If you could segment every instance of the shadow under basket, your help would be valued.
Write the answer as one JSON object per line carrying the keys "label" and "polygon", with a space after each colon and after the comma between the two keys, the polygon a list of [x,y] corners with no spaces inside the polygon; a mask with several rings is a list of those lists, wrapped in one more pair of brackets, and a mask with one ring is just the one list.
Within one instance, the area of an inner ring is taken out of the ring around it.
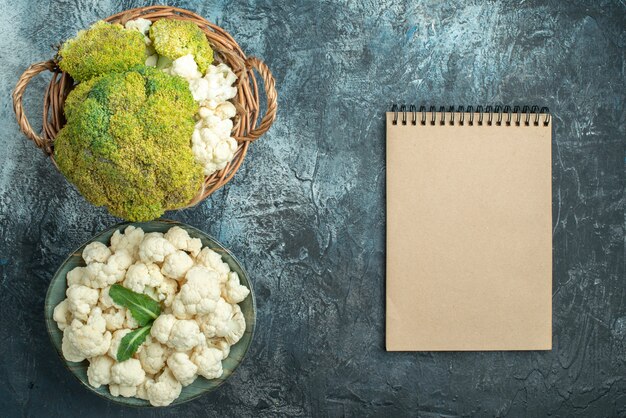
{"label": "shadow under basket", "polygon": [[[238,77],[236,82],[237,96],[231,100],[237,111],[231,136],[237,140],[238,146],[233,159],[225,168],[205,177],[202,187],[186,207],[194,206],[231,180],[243,162],[250,144],[268,131],[275,119],[277,108],[277,95],[274,78],[266,64],[258,58],[246,56],[232,36],[223,29],[188,10],[165,6],[151,6],[127,10],[103,19],[107,22],[124,24],[131,19],[142,18],[154,21],[165,18],[190,21],[196,24],[205,34],[214,52],[214,62],[227,64]],[[54,139],[65,123],[63,108],[66,97],[74,86],[74,81],[68,74],[60,70],[55,59],[30,65],[20,77],[13,93],[13,105],[17,120],[22,132],[50,157],[55,165],[54,156]],[[51,80],[45,92],[43,107],[43,129],[41,134],[35,133],[24,112],[22,99],[27,85],[33,77],[45,71],[50,71],[52,75]],[[259,122],[260,109],[259,86],[254,70],[260,75],[266,98],[266,108],[263,116]]]}

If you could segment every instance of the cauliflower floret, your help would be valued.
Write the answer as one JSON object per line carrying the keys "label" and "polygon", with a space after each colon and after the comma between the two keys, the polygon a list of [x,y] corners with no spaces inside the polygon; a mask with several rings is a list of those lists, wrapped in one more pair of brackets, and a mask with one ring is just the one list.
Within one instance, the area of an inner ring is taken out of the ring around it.
{"label": "cauliflower floret", "polygon": [[189,81],[190,80],[198,79],[202,77],[202,75],[200,72],[192,54],[188,54],[176,59],[172,63],[170,68],[166,72],[172,75],[177,75],[182,77]]}
{"label": "cauliflower floret", "polygon": [[129,252],[134,259],[136,260],[139,246],[144,238],[144,231],[140,228],[129,225],[125,229],[123,234],[116,230],[111,238],[111,243],[110,247],[113,252],[116,252],[120,250],[125,250]]}
{"label": "cauliflower floret", "polygon": [[206,346],[209,347],[215,348],[220,350],[222,354],[222,358],[221,359],[223,360],[227,358],[230,352],[230,345],[222,338],[213,338],[211,339],[207,339],[206,342]]}
{"label": "cauliflower floret", "polygon": [[157,300],[162,301],[165,307],[170,307],[178,290],[178,283],[175,279],[164,278],[160,286],[156,289],[157,293]]}
{"label": "cauliflower floret", "polygon": [[198,367],[190,359],[186,353],[174,352],[167,360],[167,365],[176,379],[181,383],[183,387],[187,386],[192,383],[197,378]]}
{"label": "cauliflower floret", "polygon": [[149,400],[147,392],[147,386],[152,385],[154,384],[154,380],[150,377],[146,377],[146,379],[138,386],[137,387],[137,391],[135,396],[140,399],[147,400]]}
{"label": "cauliflower floret", "polygon": [[131,30],[136,30],[144,35],[144,41],[146,45],[151,45],[152,41],[148,35],[150,27],[153,24],[150,20],[142,18],[138,18],[136,19],[130,20],[125,24],[125,28]]}
{"label": "cauliflower floret", "polygon": [[161,273],[166,276],[174,279],[179,280],[183,278],[187,272],[193,265],[193,261],[191,257],[184,251],[180,250],[176,250],[176,251],[166,256],[164,260],[163,265],[161,269]]}
{"label": "cauliflower floret", "polygon": [[152,325],[150,335],[158,341],[163,344],[167,344],[173,327],[177,320],[175,316],[170,314],[160,314],[157,318]]}
{"label": "cauliflower floret", "polygon": [[115,363],[111,368],[110,374],[112,383],[127,387],[140,385],[145,380],[145,372],[142,368],[139,360],[132,358],[119,363]]}
{"label": "cauliflower floret", "polygon": [[131,311],[127,309],[125,311],[125,319],[124,326],[125,328],[134,329],[139,327],[139,325],[137,321],[132,315]]}
{"label": "cauliflower floret", "polygon": [[202,248],[202,241],[198,238],[191,238],[186,230],[178,226],[174,226],[165,233],[164,238],[168,240],[176,249],[185,251],[189,253],[195,257],[199,254]]}
{"label": "cauliflower floret", "polygon": [[150,264],[146,265],[145,263],[139,261],[129,267],[126,273],[126,276],[123,283],[123,286],[132,290],[138,293],[144,293],[147,287],[155,288],[161,284],[163,277],[158,266],[154,264]]}
{"label": "cauliflower floret", "polygon": [[72,315],[69,309],[68,299],[65,299],[57,305],[54,309],[53,314],[53,319],[57,324],[58,328],[62,331],[71,323],[72,319]]}
{"label": "cauliflower floret", "polygon": [[149,234],[146,234],[146,236],[139,246],[139,258],[145,263],[162,263],[166,256],[174,252],[175,248],[171,243],[161,236]]}
{"label": "cauliflower floret", "polygon": [[88,380],[91,386],[98,388],[102,385],[108,385],[111,380],[111,368],[115,361],[109,357],[105,355],[101,355],[103,356],[94,357],[89,360],[89,366],[87,372]]}
{"label": "cauliflower floret", "polygon": [[200,330],[197,322],[193,320],[176,320],[171,329],[171,333],[167,342],[167,345],[177,351],[182,352],[188,351],[192,349],[203,342],[204,337]]}
{"label": "cauliflower floret", "polygon": [[84,321],[86,321],[91,310],[98,302],[99,294],[98,290],[81,285],[72,285],[66,290],[67,302],[69,310],[74,318]]}
{"label": "cauliflower floret", "polygon": [[194,350],[191,356],[191,362],[197,366],[197,373],[207,379],[219,378],[223,374],[222,363],[223,354],[221,350],[215,347],[201,346],[194,349]]}
{"label": "cauliflower floret", "polygon": [[150,374],[156,374],[163,368],[170,353],[170,349],[159,342],[148,337],[146,341],[142,346],[139,352],[139,359],[144,370]]}
{"label": "cauliflower floret", "polygon": [[237,148],[237,143],[235,139],[231,137],[221,137],[212,130],[205,127],[195,129],[192,135],[192,151],[197,162],[203,166],[205,175],[209,175],[216,171],[223,169],[233,158]]}
{"label": "cauliflower floret", "polygon": [[201,329],[206,338],[209,339],[216,337],[223,337],[228,344],[232,345],[238,342],[244,334],[246,326],[244,317],[238,305],[231,305],[222,298],[219,299],[215,311],[206,315],[196,318],[200,325]]}
{"label": "cauliflower floret", "polygon": [[82,256],[86,264],[89,264],[93,262],[98,262],[103,263],[107,261],[111,254],[110,250],[105,244],[95,241],[88,244],[84,249],[82,253]]}
{"label": "cauliflower floret", "polygon": [[70,328],[66,327],[63,332],[62,345],[62,349],[63,357],[67,360],[73,362],[79,362],[83,361],[86,357],[82,354],[80,350],[73,345],[69,338]]}
{"label": "cauliflower floret", "polygon": [[113,332],[110,346],[108,351],[108,355],[113,359],[117,359],[117,353],[119,349],[120,344],[123,337],[133,331],[130,329],[120,329]]}
{"label": "cauliflower floret", "polygon": [[209,83],[209,89],[210,93],[206,99],[218,102],[223,102],[235,97],[237,93],[237,88],[232,86],[238,78],[231,69],[224,63],[221,63],[216,66],[210,64],[204,77]]}
{"label": "cauliflower floret", "polygon": [[124,327],[124,325],[126,318],[126,313],[124,309],[118,309],[113,307],[103,312],[102,316],[103,316],[106,322],[106,329],[112,332],[120,329]]}
{"label": "cauliflower floret", "polygon": [[101,313],[100,308],[95,308],[93,311],[86,324],[84,324],[78,320],[73,320],[71,326],[67,328],[68,332],[67,336],[71,345],[77,349],[81,355],[87,358],[103,355],[109,350],[111,343],[111,333],[106,330],[106,322]]}
{"label": "cauliflower floret", "polygon": [[85,276],[86,272],[86,268],[84,267],[75,267],[75,268],[68,272],[66,276],[67,284],[68,288],[69,287],[73,285],[80,285],[84,284],[83,281],[83,277]]}
{"label": "cauliflower floret", "polygon": [[201,119],[208,119],[216,116],[220,120],[225,120],[234,118],[236,116],[237,112],[236,108],[231,102],[227,101],[217,104],[215,102],[205,101],[199,109],[198,114]]}
{"label": "cauliflower floret", "polygon": [[99,306],[104,309],[108,309],[114,307],[120,309],[121,307],[122,306],[116,304],[112,299],[109,294],[109,289],[110,291],[111,286],[107,286],[107,287],[101,289],[100,292],[98,303]]}
{"label": "cauliflower floret", "polygon": [[161,375],[156,380],[156,382],[146,382],[145,386],[148,399],[153,406],[166,406],[172,403],[180,394],[183,386],[176,379],[168,367],[165,367]]}
{"label": "cauliflower floret", "polygon": [[239,275],[235,272],[230,272],[228,275],[228,280],[223,284],[222,291],[222,296],[228,303],[232,304],[236,304],[241,302],[246,299],[246,298],[250,292],[248,288],[240,284]]}
{"label": "cauliflower floret", "polygon": [[205,246],[195,259],[197,263],[217,272],[219,276],[219,281],[223,283],[228,280],[228,273],[230,272],[230,268],[227,263],[223,262],[221,256],[216,252]]}
{"label": "cauliflower floret", "polygon": [[120,396],[127,397],[134,397],[137,392],[137,386],[126,386],[115,384],[109,384],[109,391],[112,396],[116,397]]}
{"label": "cauliflower floret", "polygon": [[132,256],[127,250],[118,250],[108,258],[106,263],[95,262],[87,265],[86,270],[86,274],[83,279],[86,285],[92,288],[104,288],[117,282],[123,280],[126,270],[132,263]]}
{"label": "cauliflower floret", "polygon": [[172,309],[175,316],[180,319],[188,319],[196,315],[206,314],[214,310],[217,302],[220,298],[220,286],[219,277],[217,273],[202,266],[195,266],[186,273],[186,282],[181,287],[180,291],[174,298],[172,305]]}
{"label": "cauliflower floret", "polygon": [[209,82],[204,78],[189,79],[189,87],[193,97],[195,101],[199,102],[207,99],[210,95],[209,88]]}

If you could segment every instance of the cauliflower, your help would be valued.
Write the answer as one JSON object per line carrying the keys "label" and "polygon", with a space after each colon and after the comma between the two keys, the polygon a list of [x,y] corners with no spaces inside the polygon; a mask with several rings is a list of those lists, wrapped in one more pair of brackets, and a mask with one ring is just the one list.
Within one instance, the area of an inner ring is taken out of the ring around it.
{"label": "cauliflower", "polygon": [[71,323],[72,317],[71,311],[69,309],[68,299],[65,299],[55,307],[53,313],[53,319],[57,324],[58,328],[62,331]]}
{"label": "cauliflower", "polygon": [[197,64],[201,72],[204,73],[213,60],[213,51],[205,35],[199,27],[193,22],[173,19],[159,19],[150,26],[149,35],[157,53],[170,59],[175,60],[179,58],[190,54]]}
{"label": "cauliflower", "polygon": [[156,406],[166,406],[172,403],[179,396],[183,386],[176,379],[168,367],[165,367],[161,375],[157,378],[155,382],[146,382],[145,386],[148,399],[151,405]]}
{"label": "cauliflower", "polygon": [[176,250],[176,251],[166,256],[164,260],[163,265],[161,269],[162,274],[173,279],[179,280],[183,278],[187,272],[193,265],[194,263],[191,257],[184,251],[180,250]]}
{"label": "cauliflower", "polygon": [[224,284],[222,288],[222,296],[228,303],[233,304],[237,304],[243,301],[247,297],[250,292],[248,288],[240,284],[239,275],[235,272],[230,272],[228,275],[228,280]]}
{"label": "cauliflower", "polygon": [[124,326],[125,328],[134,329],[139,327],[137,320],[133,317],[131,312],[129,311],[131,310],[126,309],[125,312],[125,319]]}
{"label": "cauliflower", "polygon": [[101,355],[103,356],[94,357],[89,360],[89,366],[87,372],[88,380],[91,386],[98,388],[102,385],[108,385],[111,381],[111,368],[115,361],[109,357],[105,355]]}
{"label": "cauliflower", "polygon": [[139,248],[139,258],[145,263],[162,263],[166,256],[176,251],[173,245],[169,241],[162,237],[154,235],[149,235],[144,238]]}
{"label": "cauliflower", "polygon": [[66,276],[67,283],[68,287],[72,286],[73,285],[78,285],[83,284],[83,278],[87,269],[84,267],[75,267],[75,268],[68,272]]}
{"label": "cauliflower", "polygon": [[104,288],[123,279],[127,269],[132,263],[132,257],[126,250],[119,250],[109,257],[106,263],[98,262],[93,262],[86,267],[86,273],[83,277],[83,283],[92,288]]}
{"label": "cauliflower", "polygon": [[91,310],[98,302],[99,294],[98,290],[82,285],[72,285],[66,290],[67,302],[66,302],[69,310],[74,318],[84,321],[86,321]]}
{"label": "cauliflower", "polygon": [[238,305],[231,305],[222,298],[220,298],[214,311],[204,316],[197,318],[201,329],[206,338],[209,339],[216,337],[221,337],[225,339],[228,344],[232,345],[238,342],[244,334],[246,326],[244,317]]}
{"label": "cauliflower", "polygon": [[144,370],[150,374],[156,374],[163,368],[170,353],[170,349],[159,342],[148,337],[148,338],[141,347],[141,351],[139,351],[139,360]]}
{"label": "cauliflower", "polygon": [[219,378],[223,374],[222,363],[223,354],[221,350],[215,347],[203,346],[195,348],[191,356],[191,362],[197,366],[197,373],[207,379]]}
{"label": "cauliflower", "polygon": [[227,64],[221,63],[216,66],[212,65],[209,66],[204,77],[208,81],[210,94],[206,99],[216,103],[220,103],[231,99],[235,97],[237,93],[237,88],[232,86],[236,82],[237,77]]}
{"label": "cauliflower", "polygon": [[110,378],[112,383],[128,387],[137,386],[144,382],[145,376],[145,372],[142,368],[139,360],[132,358],[119,363],[116,362],[111,368],[110,373]]}
{"label": "cauliflower", "polygon": [[[208,127],[201,127],[194,130],[192,137],[192,150],[196,161],[204,167],[204,174],[209,175],[224,168],[232,160],[237,149],[237,141],[233,138],[229,136],[221,137]],[[229,119],[230,125],[232,128],[232,123]]]}
{"label": "cauliflower", "polygon": [[187,273],[185,277],[187,281],[181,287],[180,291],[174,298],[172,305],[172,310],[175,316],[180,319],[189,319],[196,315],[206,314],[214,310],[217,302],[220,298],[220,284],[218,274],[202,266],[193,266]]}
{"label": "cauliflower", "polygon": [[[174,60],[169,68],[164,69],[164,71],[172,75],[176,76],[180,76],[188,81],[198,79],[202,77],[202,74],[198,70],[197,64],[195,62],[192,55],[189,54]],[[190,89],[193,97],[194,94],[193,90]],[[199,101],[194,98],[194,100]]]}
{"label": "cauliflower", "polygon": [[180,382],[183,387],[187,386],[192,383],[197,378],[198,367],[190,359],[186,353],[176,352],[171,354],[167,360],[167,365],[176,379]]}
{"label": "cauliflower", "polygon": [[102,355],[108,351],[111,344],[111,333],[106,330],[106,321],[102,316],[99,308],[95,308],[93,313],[89,318],[86,324],[84,324],[78,320],[74,319],[70,327],[66,328],[68,341],[80,354],[84,358],[89,358]]}
{"label": "cauliflower", "polygon": [[111,341],[110,346],[108,351],[108,355],[114,359],[117,359],[117,353],[119,349],[120,344],[123,337],[132,331],[132,329],[120,329],[113,332]]}
{"label": "cauliflower", "polygon": [[140,228],[129,225],[125,229],[123,234],[116,230],[111,238],[111,242],[110,249],[114,252],[121,250],[126,250],[135,260],[138,256],[139,247],[144,237],[144,231]]}
{"label": "cauliflower", "polygon": [[140,399],[147,400],[149,400],[147,392],[147,386],[152,385],[154,384],[154,380],[150,377],[146,377],[146,379],[135,389],[137,389],[136,394],[135,396]]}
{"label": "cauliflower", "polygon": [[74,362],[81,362],[86,358],[81,352],[78,348],[73,345],[69,338],[70,328],[66,327],[63,331],[62,344],[62,353],[64,358],[69,361]]}
{"label": "cauliflower", "polygon": [[86,264],[89,264],[93,262],[98,262],[102,263],[106,262],[111,254],[110,250],[105,244],[95,241],[88,244],[84,249],[82,253],[82,256]]}
{"label": "cauliflower", "polygon": [[206,346],[209,347],[215,348],[220,350],[222,354],[222,360],[226,359],[228,356],[230,352],[230,344],[227,342],[222,338],[213,338],[211,339],[207,339],[206,342]]}
{"label": "cauliflower", "polygon": [[202,248],[202,241],[198,238],[191,238],[186,230],[178,226],[174,226],[167,231],[164,235],[164,238],[168,240],[176,249],[188,252],[193,256],[197,256],[200,252]]}
{"label": "cauliflower", "polygon": [[149,34],[149,30],[152,24],[150,20],[142,18],[138,18],[133,20],[130,20],[124,25],[126,29],[135,30],[141,33],[144,37],[144,41],[146,45],[151,45],[152,42],[148,35]]}
{"label": "cauliflower", "polygon": [[176,320],[173,326],[172,326],[167,345],[177,351],[183,352],[188,351],[201,344],[204,338],[202,333],[200,331],[198,324],[195,320]]}
{"label": "cauliflower", "polygon": [[[141,65],[127,71],[109,73],[80,84],[69,93],[64,106],[67,122],[55,138],[55,160],[60,170],[77,188],[86,199],[96,206],[106,206],[111,214],[132,221],[142,221],[157,218],[166,210],[179,208],[188,204],[202,187],[203,180],[202,167],[195,161],[190,144],[195,122],[194,117],[198,107],[185,80],[167,74],[155,68]],[[142,53],[141,64],[145,61],[142,36],[135,30],[126,32],[137,35],[141,40]]]}
{"label": "cauliflower", "polygon": [[162,302],[166,307],[170,307],[178,290],[178,283],[175,279],[164,278],[161,284],[157,289],[157,299]]}
{"label": "cauliflower", "polygon": [[76,37],[65,42],[59,50],[60,61],[59,66],[62,70],[70,74],[73,79],[78,82],[85,82],[93,77],[112,72],[120,72],[125,71],[137,65],[143,64],[145,56],[145,47],[144,36],[136,31],[126,30],[122,25],[98,21],[87,30],[79,31]]}
{"label": "cauliflower", "polygon": [[137,390],[137,386],[126,386],[115,384],[109,384],[109,390],[112,396],[116,397],[120,396],[127,397],[132,397],[136,396]]}
{"label": "cauliflower", "polygon": [[126,314],[125,309],[109,308],[102,314],[106,322],[106,329],[111,332],[116,331],[124,327],[125,322],[126,318]]}
{"label": "cauliflower", "polygon": [[151,336],[161,343],[166,345],[169,340],[172,329],[177,320],[175,316],[170,314],[161,314],[153,323],[151,329]]}
{"label": "cauliflower", "polygon": [[228,273],[231,271],[227,263],[223,262],[221,256],[216,252],[205,246],[196,258],[197,263],[217,272],[219,276],[219,281],[223,283],[228,280]]}
{"label": "cauliflower", "polygon": [[147,287],[154,288],[159,286],[163,280],[163,277],[158,266],[154,264],[146,264],[142,262],[137,262],[128,268],[125,278],[123,282],[123,286],[132,290],[138,293],[144,293]]}
{"label": "cauliflower", "polygon": [[109,289],[110,291],[111,286],[107,286],[107,287],[101,289],[98,301],[98,305],[104,310],[114,307],[114,308],[121,309],[122,307],[116,304],[112,299],[109,294]]}

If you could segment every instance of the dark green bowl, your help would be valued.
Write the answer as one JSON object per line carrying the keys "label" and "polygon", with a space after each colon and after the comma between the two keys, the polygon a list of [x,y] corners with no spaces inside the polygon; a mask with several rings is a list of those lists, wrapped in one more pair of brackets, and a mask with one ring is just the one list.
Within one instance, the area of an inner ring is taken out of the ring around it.
{"label": "dark green bowl", "polygon": [[202,377],[198,377],[193,384],[183,388],[179,398],[174,401],[172,405],[180,404],[194,399],[219,387],[235,370],[244,359],[253,338],[256,319],[256,308],[253,289],[245,270],[233,255],[211,236],[193,227],[173,221],[163,220],[159,220],[143,223],[124,223],[116,225],[95,236],[71,254],[63,263],[54,276],[49,286],[45,301],[45,318],[48,332],[52,342],[61,359],[67,367],[79,380],[87,388],[102,397],[119,404],[138,407],[151,407],[148,401],[135,398],[115,397],[110,394],[107,385],[96,388],[89,385],[87,376],[88,360],[78,363],[66,361],[61,354],[62,333],[53,319],[53,308],[65,298],[66,284],[66,274],[75,267],[85,265],[81,257],[84,247],[91,242],[98,241],[108,245],[114,231],[124,229],[129,225],[140,227],[146,232],[160,232],[164,233],[173,226],[178,226],[186,230],[192,238],[200,238],[203,245],[221,254],[224,261],[230,266],[231,270],[238,273],[241,283],[250,289],[250,295],[239,305],[246,320],[246,330],[240,341],[231,348],[229,356],[223,362],[223,374],[220,378],[208,380]]}

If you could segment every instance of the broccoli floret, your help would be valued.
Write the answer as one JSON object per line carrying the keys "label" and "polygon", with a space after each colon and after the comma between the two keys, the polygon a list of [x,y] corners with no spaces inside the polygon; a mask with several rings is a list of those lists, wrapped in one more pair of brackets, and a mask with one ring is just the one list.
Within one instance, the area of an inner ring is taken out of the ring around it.
{"label": "broccoli floret", "polygon": [[61,171],[92,204],[105,207],[114,215],[132,221],[144,221],[158,218],[164,211],[181,207],[190,202],[200,188],[203,180],[202,167],[195,161],[191,148],[191,137],[194,130],[194,114],[199,110],[184,79],[169,75],[150,67],[141,66],[131,71],[108,74],[78,85],[68,96],[65,107],[67,123],[60,131],[54,143],[56,163]]}
{"label": "broccoli floret", "polygon": [[192,53],[200,71],[204,74],[209,66],[213,61],[213,52],[205,35],[199,27],[194,22],[171,19],[160,19],[153,23],[149,31],[149,36],[157,53],[172,60],[173,60]]}
{"label": "broccoli floret", "polygon": [[143,35],[139,31],[129,30],[118,24],[111,24],[101,21],[96,23],[86,30],[79,31],[77,36],[65,42],[59,52],[60,59],[59,66],[62,70],[70,74],[75,81],[82,82],[96,76],[110,72],[120,72],[128,70],[134,66],[144,64],[146,57],[146,49]]}

